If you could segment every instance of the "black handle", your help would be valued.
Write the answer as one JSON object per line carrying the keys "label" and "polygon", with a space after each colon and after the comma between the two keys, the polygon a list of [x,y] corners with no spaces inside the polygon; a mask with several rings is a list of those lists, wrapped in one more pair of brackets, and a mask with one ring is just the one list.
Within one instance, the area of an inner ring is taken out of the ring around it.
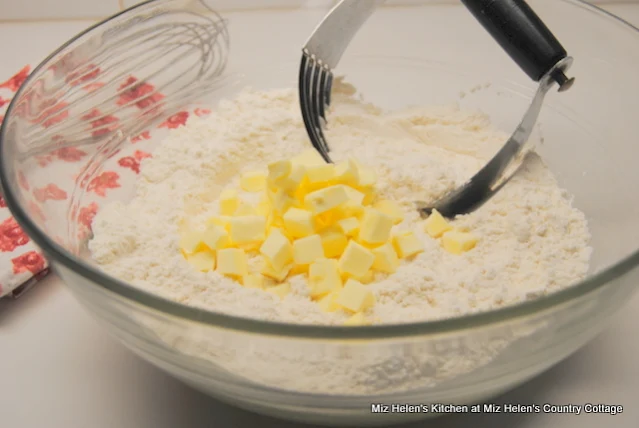
{"label": "black handle", "polygon": [[[558,62],[567,57],[567,52],[547,27],[524,0],[461,0],[462,2],[482,25],[531,79],[538,81],[554,67]],[[572,82],[560,70],[554,77],[562,88]]]}

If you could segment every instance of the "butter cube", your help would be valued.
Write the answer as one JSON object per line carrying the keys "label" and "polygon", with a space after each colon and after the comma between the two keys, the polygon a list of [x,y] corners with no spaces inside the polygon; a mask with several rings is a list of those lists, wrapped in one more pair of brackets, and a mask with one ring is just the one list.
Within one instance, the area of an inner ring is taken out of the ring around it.
{"label": "butter cube", "polygon": [[335,182],[348,185],[357,185],[359,180],[357,164],[352,160],[348,160],[339,163],[335,165]]}
{"label": "butter cube", "polygon": [[335,178],[335,169],[334,165],[330,164],[322,164],[315,166],[310,166],[306,168],[306,176],[310,185],[321,183],[327,183]]}
{"label": "butter cube", "polygon": [[348,196],[348,201],[354,205],[362,205],[364,200],[366,196],[367,195],[349,186],[345,185],[340,185],[343,186],[343,187],[346,192]]}
{"label": "butter cube", "polygon": [[371,322],[367,320],[363,313],[356,313],[346,320],[343,325],[346,326],[358,326],[369,325],[372,323]]}
{"label": "butter cube", "polygon": [[293,242],[293,259],[296,264],[309,264],[319,259],[324,257],[324,252],[321,239],[319,235],[315,234],[302,238],[298,239]]}
{"label": "butter cube", "polygon": [[292,263],[285,266],[281,269],[277,270],[271,265],[269,261],[265,259],[264,262],[263,267],[261,271],[262,275],[272,279],[278,282],[278,283],[284,281],[289,274],[293,265]]}
{"label": "butter cube", "polygon": [[377,179],[375,172],[372,168],[365,166],[355,160],[355,164],[357,168],[358,174],[358,185],[361,187],[372,187],[376,183]]}
{"label": "butter cube", "polygon": [[240,187],[244,190],[248,192],[258,192],[266,188],[266,184],[267,178],[266,174],[261,171],[248,171],[241,175],[240,182]]}
{"label": "butter cube", "polygon": [[278,272],[282,270],[293,261],[293,249],[291,244],[287,237],[277,228],[272,228],[267,238],[262,244],[260,248],[260,253],[265,256],[274,270]]}
{"label": "butter cube", "polygon": [[348,243],[344,251],[339,260],[339,268],[342,273],[358,277],[364,276],[372,266],[375,258],[374,254],[370,250],[351,240]]}
{"label": "butter cube", "polygon": [[297,201],[293,198],[288,195],[283,189],[278,189],[273,197],[272,204],[273,209],[277,214],[281,216],[288,210],[295,205]]}
{"label": "butter cube", "polygon": [[322,231],[320,234],[322,245],[324,252],[325,258],[336,258],[342,255],[348,243],[347,237],[336,228],[332,227]]}
{"label": "butter cube", "polygon": [[189,263],[199,271],[203,272],[207,272],[215,269],[215,253],[208,251],[202,251],[189,255],[187,259]]}
{"label": "butter cube", "polygon": [[343,185],[336,185],[334,186],[330,186],[310,193],[305,196],[304,201],[305,205],[315,214],[320,214],[341,205],[350,199]]}
{"label": "butter cube", "polygon": [[399,234],[393,238],[393,245],[397,253],[400,258],[407,258],[424,251],[423,245],[415,235],[411,232],[405,232],[400,234]]}
{"label": "butter cube", "polygon": [[404,218],[404,214],[400,206],[396,203],[392,201],[388,200],[381,200],[375,203],[374,208],[386,215],[392,219],[394,224],[398,224],[402,222]]}
{"label": "butter cube", "polygon": [[242,283],[243,282],[244,287],[248,288],[252,288],[263,289],[265,285],[264,277],[260,274],[248,274],[243,277]]}
{"label": "butter cube", "polygon": [[286,231],[291,237],[300,238],[305,237],[315,233],[312,213],[309,211],[293,207],[288,209],[284,215],[283,220]]}
{"label": "butter cube", "polygon": [[314,149],[308,149],[300,154],[292,158],[292,163],[308,167],[316,166],[325,164],[325,162],[321,155]]}
{"label": "butter cube", "polygon": [[210,218],[207,222],[208,226],[212,225],[216,225],[221,227],[228,231],[229,229],[230,231],[230,225],[232,217],[230,216],[218,216]]}
{"label": "butter cube", "polygon": [[375,298],[371,290],[358,281],[352,279],[348,279],[344,286],[339,292],[336,302],[339,306],[352,312],[360,312],[372,307],[375,303]]}
{"label": "butter cube", "polygon": [[304,188],[303,182],[304,184],[306,177],[306,170],[304,166],[300,165],[294,164],[292,168],[291,172],[286,178],[281,180],[278,184],[280,188],[281,188],[290,194],[295,194],[297,190]]}
{"label": "butter cube", "polygon": [[248,262],[246,254],[243,250],[234,248],[230,248],[217,251],[217,272],[224,275],[236,277],[244,277],[248,272]]}
{"label": "butter cube", "polygon": [[197,252],[200,247],[202,235],[200,232],[192,230],[186,230],[181,234],[180,239],[178,244],[183,253],[187,254],[191,254]]}
{"label": "butter cube", "polygon": [[437,210],[433,210],[429,217],[426,220],[424,224],[427,234],[433,238],[439,238],[445,233],[452,230],[453,226],[449,224],[446,220]]}
{"label": "butter cube", "polygon": [[[357,277],[353,277],[353,279],[355,279],[363,284],[369,284],[373,282],[375,278],[374,271],[370,270],[363,276]],[[344,279],[348,279],[348,275],[347,277]]]}
{"label": "butter cube", "polygon": [[395,272],[399,266],[400,262],[396,252],[391,243],[387,243],[372,250],[373,254],[375,255],[375,259],[373,265],[373,269],[378,271],[387,273],[391,274]]}
{"label": "butter cube", "polygon": [[226,216],[230,216],[234,214],[238,207],[240,202],[237,191],[232,189],[227,189],[222,191],[219,198],[220,214]]}
{"label": "butter cube", "polygon": [[287,295],[290,293],[291,289],[290,284],[286,283],[282,283],[282,284],[267,288],[266,291],[273,293],[280,297],[282,300]]}
{"label": "butter cube", "polygon": [[259,215],[256,209],[252,206],[244,202],[240,202],[239,206],[233,215],[236,216],[252,216]]}
{"label": "butter cube", "polygon": [[268,216],[271,210],[271,205],[270,201],[266,195],[267,194],[263,194],[260,199],[255,209],[256,209],[258,215],[267,216]]}
{"label": "butter cube", "polygon": [[383,243],[389,240],[391,234],[391,230],[393,226],[393,219],[390,217],[374,209],[370,208],[365,211],[360,227],[358,238],[361,241],[371,244],[378,244]]}
{"label": "butter cube", "polygon": [[445,250],[453,254],[459,255],[465,252],[469,251],[475,247],[478,241],[476,237],[469,233],[453,230],[445,233],[442,238],[442,245]]}
{"label": "butter cube", "polygon": [[214,225],[210,225],[201,235],[201,242],[205,245],[212,250],[217,250],[222,249],[226,247],[230,244],[229,235],[227,230],[220,226]]}
{"label": "butter cube", "polygon": [[356,217],[350,217],[337,221],[337,225],[342,233],[346,236],[350,237],[355,236],[358,234],[360,222]]}
{"label": "butter cube", "polygon": [[266,232],[266,218],[262,216],[243,216],[239,217],[236,217],[231,220],[230,234],[230,239],[233,244],[241,244],[252,243],[264,240]]}
{"label": "butter cube", "polygon": [[342,283],[336,260],[320,259],[309,265],[309,275],[308,280],[310,288],[311,286],[310,294],[312,298],[317,298],[325,295],[333,291],[340,290]]}
{"label": "butter cube", "polygon": [[327,228],[332,226],[337,220],[340,214],[337,209],[333,209],[320,214],[315,216],[314,221],[316,231],[321,231]]}
{"label": "butter cube", "polygon": [[270,184],[276,184],[280,181],[286,178],[290,174],[292,169],[292,165],[291,161],[286,160],[282,160],[268,164],[268,174],[267,179]]}
{"label": "butter cube", "polygon": [[337,303],[337,298],[339,294],[338,291],[332,291],[319,299],[317,303],[321,310],[329,313],[334,312],[340,309],[340,307]]}
{"label": "butter cube", "polygon": [[357,204],[353,204],[352,202],[348,202],[341,207],[341,211],[343,212],[344,217],[354,217],[358,219],[362,218],[365,212],[366,208],[364,206]]}

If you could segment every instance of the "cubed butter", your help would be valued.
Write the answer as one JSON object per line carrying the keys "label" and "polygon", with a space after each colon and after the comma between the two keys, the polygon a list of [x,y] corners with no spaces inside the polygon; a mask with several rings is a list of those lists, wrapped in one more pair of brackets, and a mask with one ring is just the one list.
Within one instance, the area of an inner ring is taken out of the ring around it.
{"label": "cubed butter", "polygon": [[375,299],[374,295],[370,289],[358,281],[352,279],[348,279],[344,286],[339,292],[336,302],[339,306],[352,312],[360,312],[372,307],[375,303]]}
{"label": "cubed butter", "polygon": [[240,203],[237,209],[233,215],[234,216],[252,216],[259,215],[255,207],[245,202],[240,202]]}
{"label": "cubed butter", "polygon": [[366,195],[358,190],[346,185],[342,185],[347,194],[349,202],[355,205],[362,205]]}
{"label": "cubed butter", "polygon": [[268,164],[268,174],[267,179],[269,183],[276,184],[280,181],[286,178],[291,173],[292,167],[292,162],[288,160],[281,160]]}
{"label": "cubed butter", "polygon": [[263,194],[255,208],[257,212],[258,215],[267,216],[268,216],[271,210],[271,203],[266,194]]}
{"label": "cubed butter", "polygon": [[273,293],[280,297],[282,299],[284,298],[290,293],[291,289],[290,284],[286,283],[282,283],[282,284],[267,288],[266,291]]}
{"label": "cubed butter", "polygon": [[199,271],[203,272],[207,272],[215,269],[215,254],[210,251],[201,251],[188,255],[187,259],[189,263]]}
{"label": "cubed butter", "polygon": [[248,288],[252,288],[263,289],[265,285],[264,276],[260,274],[251,273],[244,276],[242,282],[244,287]]}
{"label": "cubed butter", "polygon": [[229,224],[231,224],[229,236],[232,244],[241,244],[252,243],[264,240],[266,232],[266,218],[262,216],[243,216],[239,217],[234,217]]}
{"label": "cubed butter", "polygon": [[404,218],[404,214],[402,209],[396,202],[388,200],[380,200],[375,203],[374,208],[391,218],[392,218],[394,224],[398,224],[402,222]]}
{"label": "cubed butter", "polygon": [[296,164],[308,167],[316,166],[325,164],[325,162],[321,155],[314,149],[308,149],[292,158],[292,162]]}
{"label": "cubed butter", "polygon": [[[369,284],[373,282],[375,278],[375,276],[373,270],[369,270],[365,275],[358,277],[353,277],[353,279],[355,279],[363,284]],[[348,279],[348,276],[345,278]]]}
{"label": "cubed butter", "polygon": [[387,243],[372,250],[373,254],[375,255],[375,259],[373,265],[373,269],[378,271],[387,273],[391,274],[395,272],[399,266],[400,262],[396,252],[391,243]]}
{"label": "cubed butter", "polygon": [[339,270],[345,274],[357,277],[361,277],[365,275],[372,266],[375,259],[374,254],[368,249],[354,241],[350,240],[348,243],[344,251],[339,260]]}
{"label": "cubed butter", "polygon": [[228,231],[229,229],[230,231],[230,225],[232,217],[230,216],[216,216],[207,220],[207,225],[215,225],[220,226]]}
{"label": "cubed butter", "polygon": [[273,209],[277,215],[282,216],[284,215],[286,211],[295,206],[297,201],[295,199],[288,195],[288,193],[282,189],[278,189],[273,197],[272,204]]}
{"label": "cubed butter", "polygon": [[288,209],[284,215],[283,220],[286,231],[291,237],[300,238],[315,234],[314,226],[313,215],[310,211],[292,207]]}
{"label": "cubed butter", "polygon": [[359,180],[357,164],[353,160],[349,159],[349,160],[341,162],[335,165],[335,176],[334,181],[338,183],[345,184],[350,186],[357,185]]}
{"label": "cubed butter", "polygon": [[222,227],[217,225],[209,225],[201,235],[201,242],[205,245],[212,250],[217,250],[225,248],[229,245],[230,241],[228,231]]}
{"label": "cubed butter", "polygon": [[327,294],[319,299],[317,303],[321,310],[328,313],[334,312],[340,309],[340,307],[337,303],[337,298],[340,292],[336,291],[332,291]]}
{"label": "cubed butter", "polygon": [[336,260],[322,259],[316,261],[309,266],[309,272],[308,281],[311,289],[310,294],[312,298],[317,298],[325,295],[333,291],[340,290],[342,283]]}
{"label": "cubed butter", "polygon": [[240,201],[238,195],[237,191],[232,189],[227,189],[221,192],[219,200],[220,214],[225,216],[229,216],[233,215],[239,206]]}
{"label": "cubed butter", "polygon": [[185,230],[181,235],[178,244],[183,253],[187,254],[191,254],[197,252],[200,247],[202,235],[201,232],[193,230]]}
{"label": "cubed butter", "polygon": [[372,187],[376,183],[377,179],[375,172],[372,168],[363,165],[355,160],[355,164],[357,168],[358,174],[358,187]]}
{"label": "cubed butter", "polygon": [[365,212],[360,225],[358,240],[371,244],[379,244],[388,241],[391,235],[391,230],[393,226],[393,219],[377,210],[369,207]]}
{"label": "cubed butter", "polygon": [[318,259],[324,258],[324,251],[320,235],[315,234],[302,238],[298,239],[293,242],[293,258],[295,263],[302,265],[312,263]]}
{"label": "cubed butter", "polygon": [[415,235],[411,232],[404,232],[397,235],[393,238],[393,245],[397,253],[400,258],[407,258],[417,254],[425,250],[424,249],[423,245]]}
{"label": "cubed butter", "polygon": [[343,325],[346,326],[360,326],[369,325],[372,323],[368,320],[367,320],[363,313],[356,313],[346,320]]}
{"label": "cubed butter", "polygon": [[293,249],[291,244],[287,237],[282,232],[279,228],[271,228],[271,229],[267,238],[262,244],[260,248],[260,253],[266,257],[270,264],[276,271],[280,271],[283,269],[293,261]]}
{"label": "cubed butter", "polygon": [[258,192],[266,188],[266,181],[267,177],[265,173],[261,171],[248,171],[241,175],[240,181],[240,185],[242,189],[248,192]]}
{"label": "cubed butter", "polygon": [[331,227],[320,232],[320,236],[325,257],[328,258],[336,258],[342,255],[348,243],[348,239],[337,227]]}
{"label": "cubed butter", "polygon": [[287,177],[280,180],[277,184],[278,187],[290,194],[294,194],[297,190],[303,188],[303,183],[306,177],[306,170],[304,166],[296,164],[294,164],[290,173]]}
{"label": "cubed butter", "polygon": [[322,164],[315,166],[310,166],[306,168],[306,176],[310,185],[328,183],[335,178],[335,169],[334,165],[330,164]]}
{"label": "cubed butter", "polygon": [[469,233],[454,230],[444,233],[442,239],[442,245],[445,250],[453,254],[459,255],[463,253],[471,250],[476,246],[478,239],[473,235]]}
{"label": "cubed butter", "polygon": [[217,272],[224,275],[236,277],[244,277],[248,272],[248,262],[246,254],[243,250],[234,248],[228,248],[217,251]]}
{"label": "cubed butter", "polygon": [[263,267],[261,273],[265,276],[274,280],[278,282],[278,283],[284,281],[289,274],[293,266],[292,262],[281,269],[277,270],[273,267],[266,258],[263,263]]}
{"label": "cubed butter", "polygon": [[446,220],[437,210],[433,210],[432,212],[426,220],[424,224],[425,225],[425,229],[428,235],[434,238],[439,238],[445,233],[452,230],[453,226],[449,224]]}
{"label": "cubed butter", "polygon": [[342,233],[346,236],[350,237],[357,236],[359,229],[360,221],[355,217],[348,217],[337,221],[337,225]]}
{"label": "cubed butter", "polygon": [[349,200],[348,195],[342,185],[337,185],[331,186],[307,194],[304,199],[305,206],[311,210],[315,214],[320,214],[343,204]]}

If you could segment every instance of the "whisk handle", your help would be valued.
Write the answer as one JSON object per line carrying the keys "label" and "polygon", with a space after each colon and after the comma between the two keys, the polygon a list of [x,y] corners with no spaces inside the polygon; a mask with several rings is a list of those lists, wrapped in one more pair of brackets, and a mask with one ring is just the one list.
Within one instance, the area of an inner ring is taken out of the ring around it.
{"label": "whisk handle", "polygon": [[[567,57],[567,52],[538,16],[524,0],[461,0],[465,6],[528,76],[537,82],[554,67],[558,62]],[[559,82],[562,78],[558,75],[557,80],[561,87],[565,82]]]}

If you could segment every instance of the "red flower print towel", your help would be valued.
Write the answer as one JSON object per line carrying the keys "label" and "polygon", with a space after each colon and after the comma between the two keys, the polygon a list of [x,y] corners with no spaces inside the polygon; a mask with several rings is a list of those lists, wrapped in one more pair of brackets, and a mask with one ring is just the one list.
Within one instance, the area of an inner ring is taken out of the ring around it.
{"label": "red flower print towel", "polygon": [[[38,248],[31,241],[12,216],[2,196],[0,196],[0,298],[8,296],[19,296],[48,272],[48,264]],[[7,107],[13,96],[30,72],[30,66],[27,65],[8,80],[0,84],[0,123],[3,118]],[[60,190],[53,187],[39,189],[37,197],[43,199],[60,197]]]}

